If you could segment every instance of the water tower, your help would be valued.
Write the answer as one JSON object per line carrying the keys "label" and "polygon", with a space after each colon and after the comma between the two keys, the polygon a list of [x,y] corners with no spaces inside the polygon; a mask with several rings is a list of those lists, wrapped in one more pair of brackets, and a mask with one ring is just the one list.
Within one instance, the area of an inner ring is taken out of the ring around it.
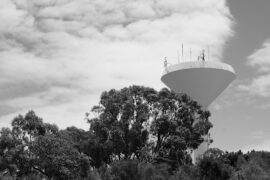
{"label": "water tower", "polygon": [[[173,91],[181,93],[185,93],[190,96],[193,100],[197,101],[205,109],[209,108],[208,107],[216,98],[236,77],[234,69],[229,65],[224,63],[205,60],[204,53],[195,61],[185,62],[180,62],[174,65],[167,65],[167,59],[164,64],[165,70],[160,80]],[[206,141],[201,144],[192,154],[193,163],[195,163],[197,158],[201,156],[208,148],[208,144],[207,139],[209,137],[204,137]]]}

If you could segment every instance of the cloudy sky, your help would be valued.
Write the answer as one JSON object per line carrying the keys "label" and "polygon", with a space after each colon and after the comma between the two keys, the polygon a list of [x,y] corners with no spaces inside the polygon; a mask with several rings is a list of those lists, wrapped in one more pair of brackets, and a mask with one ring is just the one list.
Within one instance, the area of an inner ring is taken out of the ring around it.
{"label": "cloudy sky", "polygon": [[201,49],[210,47],[210,60],[224,62],[233,66],[237,73],[237,78],[209,108],[212,114],[211,120],[215,126],[211,131],[214,142],[211,146],[231,151],[241,149],[245,150],[256,149],[270,150],[270,22],[270,0],[187,0],[76,0],[0,0],[0,126],[8,126],[13,118],[20,113],[23,114],[32,109],[47,122],[55,123],[62,128],[73,125],[85,129],[89,128],[83,117],[93,105],[97,104],[101,92],[113,88],[119,89],[133,84],[153,87],[157,90],[165,86],[160,80],[163,69],[163,59],[165,55],[171,64],[177,63],[177,51],[181,51],[181,44],[184,43],[185,57],[189,55],[189,49],[192,48],[192,59],[195,60]]}

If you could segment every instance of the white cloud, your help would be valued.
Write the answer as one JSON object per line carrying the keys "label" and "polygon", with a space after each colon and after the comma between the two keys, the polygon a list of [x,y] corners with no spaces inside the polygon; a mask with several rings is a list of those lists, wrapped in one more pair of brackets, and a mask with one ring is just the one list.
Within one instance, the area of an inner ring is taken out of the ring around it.
{"label": "white cloud", "polygon": [[270,68],[270,59],[269,61],[270,53],[270,40],[267,40],[262,46],[259,50],[258,48],[255,52],[248,57],[248,65],[252,67],[258,68],[258,71],[261,73],[269,72]]}
{"label": "white cloud", "polygon": [[[162,72],[162,60],[166,55],[171,63],[177,62],[177,50],[183,41],[185,45],[185,56],[189,57],[189,48],[191,48],[194,60],[200,49],[211,47],[211,60],[221,60],[224,46],[233,33],[232,28],[233,20],[225,0],[203,0],[199,2],[195,0],[173,0],[169,1],[161,0],[140,0],[136,1],[120,0],[107,1],[103,0],[82,0],[78,1],[66,0],[2,0],[0,7],[0,18],[1,22],[0,29],[0,87],[9,87],[8,97],[0,105],[7,105],[21,110],[13,113],[24,112],[30,108],[35,110],[48,121],[52,119],[63,126],[70,125],[72,119],[83,116],[86,111],[93,105],[97,103],[99,95],[102,91],[137,84],[159,88],[163,86],[159,78]],[[81,127],[85,126],[82,119],[75,123]],[[16,91],[11,87],[15,87],[22,91]],[[6,115],[0,121],[6,121]],[[68,121],[66,117],[71,117]]]}
{"label": "white cloud", "polygon": [[264,42],[261,48],[254,51],[248,58],[247,65],[251,67],[256,69],[256,74],[254,78],[250,79],[251,80],[245,83],[241,84],[240,84],[238,88],[243,91],[249,92],[249,93],[263,97],[270,97],[270,46],[270,40],[266,40],[268,41]]}

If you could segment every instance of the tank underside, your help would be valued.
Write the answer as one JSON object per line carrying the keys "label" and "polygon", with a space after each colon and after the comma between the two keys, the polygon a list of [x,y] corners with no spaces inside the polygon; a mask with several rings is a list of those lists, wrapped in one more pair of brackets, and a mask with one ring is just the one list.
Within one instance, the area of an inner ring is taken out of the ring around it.
{"label": "tank underside", "polygon": [[195,100],[204,107],[207,108],[222,91],[234,80],[236,76],[234,71],[232,67],[226,64],[218,62],[212,62],[190,62],[180,63],[166,68],[162,77],[161,78],[162,82],[168,86],[172,90],[179,93],[185,93]]}

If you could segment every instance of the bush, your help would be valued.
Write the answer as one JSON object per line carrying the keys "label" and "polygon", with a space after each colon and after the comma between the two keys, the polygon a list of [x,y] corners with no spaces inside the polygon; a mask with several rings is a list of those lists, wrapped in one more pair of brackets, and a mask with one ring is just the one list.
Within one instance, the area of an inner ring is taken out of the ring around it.
{"label": "bush", "polygon": [[170,180],[199,180],[199,173],[198,169],[194,166],[189,166],[185,165],[187,166],[183,166],[178,169],[179,170],[175,172],[174,175],[171,176]]}

